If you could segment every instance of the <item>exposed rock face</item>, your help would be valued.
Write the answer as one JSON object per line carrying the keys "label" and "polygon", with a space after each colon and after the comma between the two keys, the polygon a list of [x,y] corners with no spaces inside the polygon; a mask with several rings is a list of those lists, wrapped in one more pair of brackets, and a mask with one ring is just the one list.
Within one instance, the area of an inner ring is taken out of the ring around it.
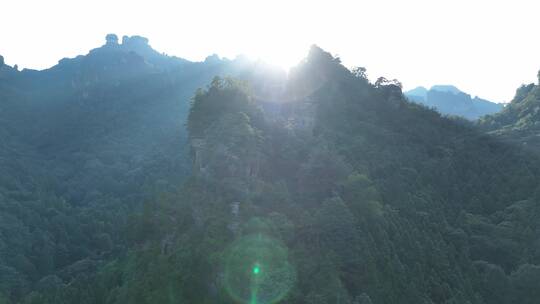
{"label": "exposed rock face", "polygon": [[184,59],[168,56],[157,51],[151,47],[147,38],[140,36],[129,36],[123,35],[120,43],[117,35],[112,33],[105,36],[106,43],[102,47],[94,49],[90,52],[118,52],[133,53],[143,58],[145,63],[163,70],[171,70],[185,64],[189,64],[190,62]]}
{"label": "exposed rock face", "polygon": [[4,80],[9,78],[14,75],[14,73],[18,71],[18,66],[16,65],[13,67],[8,66],[10,65],[5,64],[4,57],[0,55],[0,80]]}
{"label": "exposed rock face", "polygon": [[118,45],[118,38],[116,34],[108,34],[106,37],[106,45]]}
{"label": "exposed rock face", "polygon": [[315,123],[315,105],[311,99],[307,98],[299,102],[291,103],[283,105],[279,112],[285,115],[286,119],[285,124],[291,132],[298,131],[312,131]]}
{"label": "exposed rock face", "polygon": [[[132,36],[130,37],[126,35],[125,34],[122,38],[122,42],[121,46],[127,49],[133,49],[143,47],[148,47],[149,40],[147,38],[140,36]],[[108,46],[116,46],[120,45],[119,42],[118,36],[116,34],[110,33],[111,34],[107,34],[105,38],[107,47]]]}
{"label": "exposed rock face", "polygon": [[123,36],[122,41],[122,45],[125,47],[131,47],[144,46],[148,45],[149,40],[147,38],[140,36],[134,36],[130,37],[128,36]]}
{"label": "exposed rock face", "polygon": [[201,173],[201,172],[203,168],[203,162],[202,158],[203,150],[206,144],[204,140],[200,139],[194,139],[191,141],[191,145],[194,152],[194,170],[196,174]]}
{"label": "exposed rock face", "polygon": [[240,202],[232,202],[230,205],[232,221],[228,224],[228,228],[231,233],[237,237],[240,233],[240,223],[239,216]]}

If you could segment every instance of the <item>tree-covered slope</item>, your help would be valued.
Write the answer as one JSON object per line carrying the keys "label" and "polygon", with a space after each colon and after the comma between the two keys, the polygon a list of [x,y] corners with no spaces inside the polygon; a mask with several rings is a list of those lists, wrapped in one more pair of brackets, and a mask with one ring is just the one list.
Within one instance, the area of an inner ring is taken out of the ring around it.
{"label": "tree-covered slope", "polygon": [[314,46],[305,60],[289,73],[287,82],[270,97],[247,83],[229,78],[215,78],[206,89],[195,93],[187,124],[193,174],[176,193],[161,195],[132,217],[133,228],[128,235],[133,247],[128,253],[103,266],[92,276],[80,277],[68,286],[58,283],[48,290],[37,292],[26,298],[29,303],[53,303],[59,299],[69,303],[454,303],[536,303],[538,296],[537,279],[540,274],[540,235],[537,179],[540,173],[537,156],[482,133],[471,124],[442,117],[434,111],[406,101],[397,83],[380,80],[375,85],[368,82],[362,69],[346,70],[335,57]]}
{"label": "tree-covered slope", "polygon": [[[532,83],[527,85],[523,85],[517,89],[516,94],[514,98],[509,105],[504,108],[504,110],[499,113],[485,117],[479,123],[480,127],[488,131],[493,134],[503,138],[508,141],[526,146],[536,150],[540,149],[540,143],[538,136],[540,129],[540,87]],[[540,80],[540,72],[539,74],[539,82]]]}
{"label": "tree-covered slope", "polygon": [[25,70],[19,71],[1,62],[0,69],[0,254],[0,293],[11,299],[17,299],[48,284],[68,284],[79,276],[94,272],[101,263],[119,255],[131,244],[125,232],[131,229],[129,219],[158,192],[173,191],[190,172],[185,125],[191,98],[195,90],[209,82],[215,75],[228,74],[256,80],[258,76],[252,72],[260,64],[242,59],[230,60],[211,57],[204,62],[193,62],[164,55],[152,49],[144,37],[124,37],[120,45],[114,35],[108,35],[106,44],[91,51],[86,55],[62,60],[52,68],[41,71]]}
{"label": "tree-covered slope", "polygon": [[[404,98],[398,82],[380,79],[374,84],[366,80],[364,68],[349,70],[328,53],[314,46],[306,58],[286,76],[260,65],[240,61],[216,64],[212,58],[201,64],[175,61],[171,70],[145,60],[128,73],[102,73],[98,63],[89,63],[92,79],[107,79],[100,83],[80,84],[71,89],[70,78],[50,80],[46,99],[34,97],[28,81],[14,79],[5,90],[5,111],[18,114],[2,116],[7,149],[1,156],[14,158],[17,151],[29,151],[17,156],[20,162],[0,162],[17,179],[5,185],[0,242],[0,302],[31,303],[390,303],[537,303],[540,271],[539,179],[540,159],[532,152],[484,133],[470,122],[448,118]],[[183,180],[173,163],[187,159],[192,174]],[[109,37],[108,47],[117,50],[114,37]],[[194,95],[189,107],[181,101]],[[213,78],[210,74],[236,76]],[[91,55],[74,60],[90,60]],[[98,177],[86,179],[94,171]]]}

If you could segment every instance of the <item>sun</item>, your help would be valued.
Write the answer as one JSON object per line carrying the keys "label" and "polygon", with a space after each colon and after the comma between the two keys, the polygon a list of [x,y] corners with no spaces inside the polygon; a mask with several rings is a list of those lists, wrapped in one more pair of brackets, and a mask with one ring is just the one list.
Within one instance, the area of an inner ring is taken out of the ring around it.
{"label": "sun", "polygon": [[285,46],[274,45],[270,48],[260,48],[248,55],[248,57],[255,60],[259,60],[265,63],[287,71],[292,67],[296,66],[302,59],[306,56],[309,49],[308,47],[303,48],[299,47],[297,48],[293,48]]}
{"label": "sun", "polygon": [[302,55],[291,53],[284,52],[280,50],[276,50],[275,52],[266,56],[267,59],[262,59],[270,64],[271,64],[281,68],[285,70],[289,70],[292,67],[298,64],[302,58]]}

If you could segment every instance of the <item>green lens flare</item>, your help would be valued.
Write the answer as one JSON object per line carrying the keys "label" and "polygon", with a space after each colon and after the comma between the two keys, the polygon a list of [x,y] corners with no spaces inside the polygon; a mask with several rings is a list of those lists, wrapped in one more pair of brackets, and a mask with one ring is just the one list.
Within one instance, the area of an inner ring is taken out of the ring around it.
{"label": "green lens flare", "polygon": [[258,266],[254,266],[253,269],[253,274],[255,275],[259,274],[260,270],[260,267]]}
{"label": "green lens flare", "polygon": [[294,269],[288,261],[288,252],[283,243],[276,239],[260,234],[243,237],[234,242],[228,250],[225,259],[223,283],[226,291],[236,302],[248,304],[272,304],[277,303],[285,297],[294,285],[296,278],[296,273]]}

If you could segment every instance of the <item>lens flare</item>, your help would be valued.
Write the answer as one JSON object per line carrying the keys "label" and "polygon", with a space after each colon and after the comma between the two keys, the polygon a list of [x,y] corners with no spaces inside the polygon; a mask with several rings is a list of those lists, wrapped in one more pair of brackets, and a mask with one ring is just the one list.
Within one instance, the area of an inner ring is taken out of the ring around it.
{"label": "lens flare", "polygon": [[260,270],[260,268],[257,264],[256,266],[254,266],[253,270],[253,274],[255,275],[259,274]]}
{"label": "lens flare", "polygon": [[288,252],[284,244],[278,240],[261,234],[256,234],[243,237],[233,243],[227,252],[225,260],[224,271],[224,286],[228,294],[238,303],[253,304],[268,304],[277,303],[285,297],[293,286],[296,279],[296,272],[288,260]]}

